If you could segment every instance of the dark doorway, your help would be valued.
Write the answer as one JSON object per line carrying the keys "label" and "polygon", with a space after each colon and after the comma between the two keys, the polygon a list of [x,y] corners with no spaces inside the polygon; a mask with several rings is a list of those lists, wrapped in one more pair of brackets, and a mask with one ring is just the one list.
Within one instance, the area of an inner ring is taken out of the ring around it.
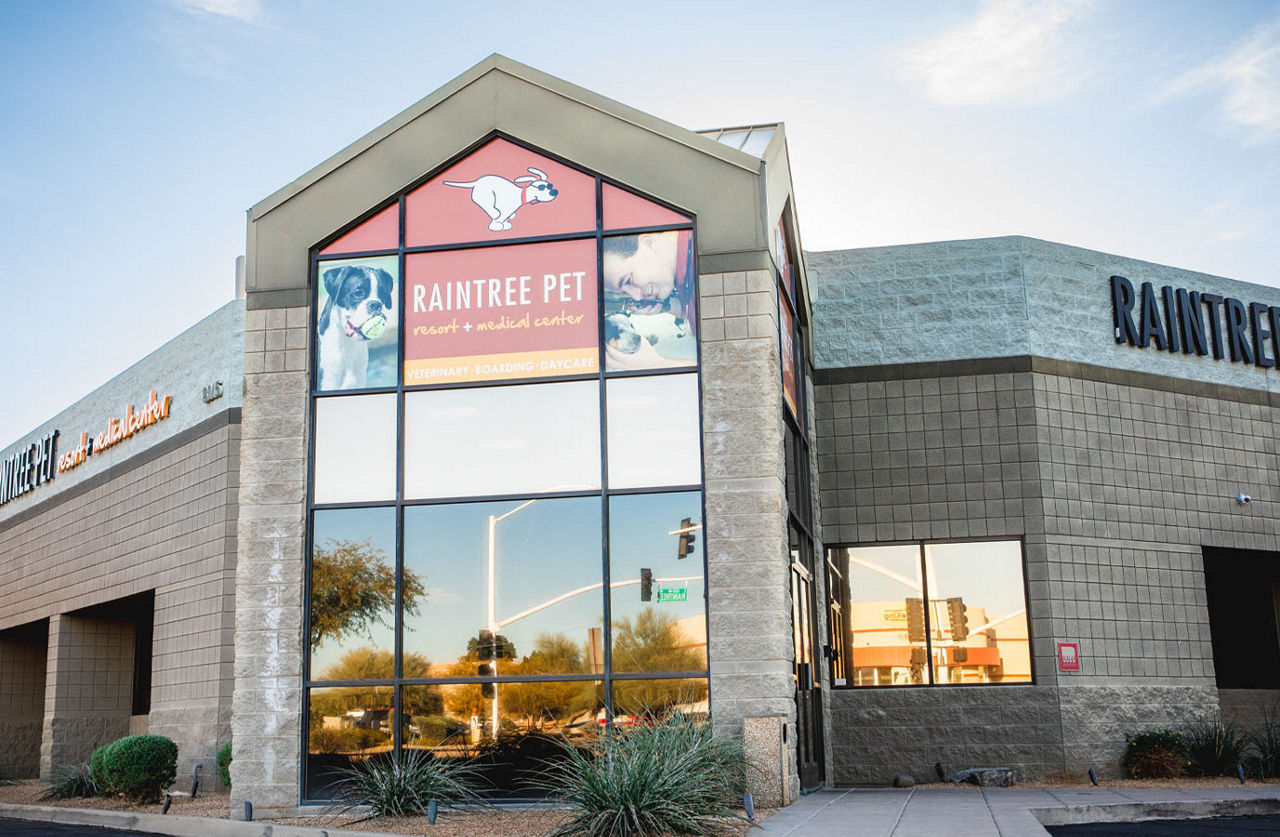
{"label": "dark doorway", "polygon": [[1205,583],[1217,685],[1221,689],[1280,689],[1280,633],[1278,629],[1277,610],[1280,605],[1280,553],[1205,547],[1203,551]]}

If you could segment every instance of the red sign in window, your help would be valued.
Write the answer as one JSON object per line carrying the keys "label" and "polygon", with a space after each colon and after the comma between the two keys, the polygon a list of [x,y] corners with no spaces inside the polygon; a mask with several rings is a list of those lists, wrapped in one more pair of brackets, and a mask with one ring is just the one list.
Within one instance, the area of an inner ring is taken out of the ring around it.
{"label": "red sign in window", "polygon": [[1080,659],[1078,645],[1077,643],[1058,643],[1058,655],[1059,669],[1062,671],[1080,671]]}

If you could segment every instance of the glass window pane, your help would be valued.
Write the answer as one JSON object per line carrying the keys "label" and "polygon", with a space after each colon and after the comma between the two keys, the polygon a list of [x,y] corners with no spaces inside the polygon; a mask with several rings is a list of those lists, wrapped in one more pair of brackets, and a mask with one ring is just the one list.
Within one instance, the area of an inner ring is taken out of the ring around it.
{"label": "glass window pane", "polygon": [[406,245],[412,246],[500,240],[556,234],[594,231],[596,221],[595,178],[502,139],[494,139],[412,192],[406,198]]}
{"label": "glass window pane", "polygon": [[[602,673],[603,612],[600,498],[576,498],[410,507],[404,510],[404,586],[421,590],[418,600],[404,612],[405,676],[462,677],[526,674]],[[410,658],[415,658],[415,669],[429,672],[410,676]]]}
{"label": "glass window pane", "polygon": [[614,229],[649,227],[689,223],[690,219],[651,201],[608,184],[604,184],[602,189],[603,205],[602,213],[605,230]]}
{"label": "glass window pane", "polygon": [[318,390],[329,391],[397,386],[398,377],[399,315],[400,296],[398,258],[394,256],[319,262],[317,269],[316,342],[316,384]]}
{"label": "glass window pane", "polygon": [[697,375],[682,375],[621,378],[607,381],[609,485],[613,488],[700,484],[702,479]]}
{"label": "glass window pane", "polygon": [[677,711],[695,719],[705,719],[709,717],[708,682],[705,678],[674,679],[615,680],[612,687],[614,723],[625,726],[645,718],[661,719]]}
{"label": "glass window pane", "polygon": [[780,304],[780,347],[784,398],[793,416],[799,420],[803,417],[799,411],[799,391],[797,370],[794,319],[788,302],[784,299]]}
{"label": "glass window pane", "polygon": [[468,760],[479,767],[496,794],[506,797],[524,792],[529,780],[551,762],[564,758],[563,743],[589,748],[603,726],[603,683],[589,680],[522,683],[451,684],[436,686],[407,686],[403,688],[404,726],[402,737],[404,748],[427,749],[437,758]]}
{"label": "glass window pane", "polygon": [[407,296],[404,377],[407,386],[598,374],[599,344],[595,239],[423,253],[406,256]]}
{"label": "glass window pane", "polygon": [[310,591],[310,676],[312,680],[377,680],[393,678],[395,595],[395,508],[388,507],[316,511],[314,515]]}
{"label": "glass window pane", "polygon": [[307,799],[326,799],[334,797],[333,787],[340,771],[373,755],[390,753],[392,746],[392,720],[394,709],[393,686],[363,686],[309,689],[305,794]]}
{"label": "glass window pane", "polygon": [[1031,669],[1021,546],[1018,541],[925,544],[924,557],[930,592],[929,614],[932,624],[934,679],[936,683],[992,683],[1031,682]]}
{"label": "glass window pane", "polygon": [[603,239],[602,266],[604,294],[606,371],[694,366],[697,358],[696,274],[691,232],[686,230],[611,237]]}
{"label": "glass window pane", "polygon": [[406,499],[551,492],[599,488],[600,480],[599,393],[596,381],[416,392],[405,395],[405,495]]}
{"label": "glass window pane", "polygon": [[325,503],[393,500],[396,492],[396,394],[385,394],[315,399],[314,466],[313,497],[316,503]]}
{"label": "glass window pane", "polygon": [[664,672],[705,670],[707,665],[703,529],[700,492],[617,496],[610,499],[609,524],[613,671],[624,672]]}
{"label": "glass window pane", "polygon": [[849,578],[851,641],[850,685],[882,686],[923,684],[929,682],[919,547],[915,545],[876,547],[852,547],[835,551],[837,563]]}
{"label": "glass window pane", "polygon": [[397,202],[345,234],[321,251],[321,255],[397,249],[399,240],[399,206]]}

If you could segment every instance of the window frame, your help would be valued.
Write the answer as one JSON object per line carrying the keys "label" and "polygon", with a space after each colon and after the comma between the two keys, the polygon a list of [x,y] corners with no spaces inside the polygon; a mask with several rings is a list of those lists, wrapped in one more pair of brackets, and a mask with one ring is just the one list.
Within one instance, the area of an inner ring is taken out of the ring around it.
{"label": "window frame", "polygon": [[[299,804],[328,805],[332,800],[310,796],[308,776],[310,694],[316,688],[392,686],[395,715],[400,715],[404,687],[462,683],[548,682],[590,680],[602,682],[606,719],[613,721],[613,682],[627,680],[703,679],[711,706],[711,651],[707,648],[705,670],[673,672],[613,672],[611,595],[603,595],[604,673],[598,674],[499,675],[489,677],[409,678],[403,677],[403,593],[405,508],[416,506],[573,497],[599,497],[602,517],[601,580],[607,589],[610,582],[609,501],[612,496],[698,491],[704,534],[706,530],[706,465],[704,444],[702,306],[698,303],[695,314],[696,352],[691,365],[641,370],[607,370],[604,358],[605,296],[603,289],[603,238],[659,232],[688,231],[694,271],[694,294],[700,294],[702,275],[698,269],[698,216],[500,131],[493,131],[311,247],[308,260],[308,335],[306,479],[303,568],[303,626],[311,625],[312,556],[315,548],[314,515],[320,511],[368,507],[395,508],[395,539],[394,678],[365,681],[314,680],[309,642],[303,642]],[[596,372],[498,380],[406,385],[404,371],[407,284],[406,256],[415,253],[514,246],[566,240],[594,240],[597,287],[597,345],[600,351]],[[447,389],[537,385],[573,381],[596,381],[599,395],[600,485],[595,489],[405,499],[405,394]],[[406,199],[410,193],[497,138],[594,178],[595,228],[591,231],[410,247],[406,246]],[[395,385],[341,390],[319,389],[316,282],[326,262],[395,255],[398,267],[397,293],[399,340]],[[696,375],[699,480],[698,484],[611,488],[608,484],[607,383],[616,378]],[[394,394],[396,414],[396,458],[394,498],[380,501],[314,502],[316,449],[316,404],[326,399],[377,394]],[[687,222],[646,227],[614,228],[605,227],[603,190],[606,184],[688,218]],[[393,205],[398,205],[398,248],[320,255],[325,248]],[[401,723],[392,725],[392,752],[401,753],[403,748]],[[710,631],[707,597],[703,597],[704,630]],[[705,547],[701,566],[705,587],[709,572]]]}
{"label": "window frame", "polygon": [[[839,639],[845,657],[842,662],[846,675],[846,683],[840,686],[835,683],[835,660],[832,661],[829,686],[837,690],[943,688],[1009,688],[1034,686],[1038,684],[1036,657],[1034,651],[1034,637],[1025,535],[1011,536],[991,536],[971,538],[947,538],[825,544],[824,564],[828,579],[833,574],[840,578],[839,604],[844,617],[844,636]],[[851,620],[852,590],[848,571],[839,569],[832,557],[836,551],[880,547],[915,546],[925,582],[922,597],[924,601],[926,660],[932,660],[932,638],[930,624],[930,600],[927,577],[923,570],[925,545],[972,544],[999,542],[1018,543],[1027,629],[1027,642],[1030,680],[1025,681],[989,683],[935,683],[932,663],[927,664],[928,682],[904,684],[872,684],[862,685],[851,682],[854,627]],[[832,591],[828,586],[826,601],[828,614],[833,602]],[[828,639],[832,638],[828,626]]]}

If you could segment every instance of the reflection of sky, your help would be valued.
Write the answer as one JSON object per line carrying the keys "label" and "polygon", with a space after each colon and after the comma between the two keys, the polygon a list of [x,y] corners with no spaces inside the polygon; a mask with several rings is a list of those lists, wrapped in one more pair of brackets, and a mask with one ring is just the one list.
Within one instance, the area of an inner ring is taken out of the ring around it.
{"label": "reflection of sky", "polygon": [[389,394],[344,396],[315,399],[315,451],[313,497],[317,503],[391,500],[395,497],[396,467],[396,395]]}
{"label": "reflection of sky", "polygon": [[[487,580],[488,518],[518,508],[520,501],[415,507],[405,508],[405,568],[419,574],[428,594],[416,617],[406,618],[405,650],[422,652],[433,664],[452,663],[465,653],[467,640],[487,626]],[[497,618],[501,621],[568,591],[602,581],[601,544],[601,513],[599,497],[540,500],[496,524]],[[545,633],[562,633],[581,646],[587,645],[589,628],[602,626],[603,598],[599,589],[568,599],[501,629],[501,633],[514,643],[519,659],[534,651],[536,636]]]}
{"label": "reflection of sky", "polygon": [[[641,602],[639,584],[618,588],[612,592],[612,619],[633,617],[643,609],[651,607],[678,620],[702,615],[704,611],[704,581],[662,583],[659,579],[673,577],[702,576],[703,562],[704,530],[695,531],[694,552],[682,559],[677,558],[678,536],[667,533],[679,529],[682,519],[688,517],[695,525],[701,522],[701,494],[697,492],[664,494],[617,496],[610,499],[610,569],[612,583],[640,578],[640,568],[651,568],[654,577],[652,602]],[[686,587],[688,595],[685,602],[658,602],[658,591],[664,587]]]}
{"label": "reflection of sky", "polygon": [[699,436],[697,374],[614,379],[607,382],[609,482],[613,488],[655,486],[693,485],[701,482],[701,450]]}
{"label": "reflection of sky", "polygon": [[[985,608],[989,618],[996,618],[1025,607],[1020,545],[1017,541],[928,544],[927,549],[932,556],[936,586],[929,590],[932,599],[962,597],[967,605]],[[852,602],[865,602],[902,600],[908,597],[919,597],[920,593],[894,580],[851,561],[848,566]],[[914,580],[919,578],[919,548],[914,545],[883,547],[849,548],[850,558],[858,558]]]}
{"label": "reflection of sky", "polygon": [[422,498],[527,493],[598,487],[600,479],[599,392],[596,381],[478,388],[408,393],[405,398],[405,497]]}
{"label": "reflection of sky", "polygon": [[985,607],[989,618],[997,618],[1025,607],[1020,544],[1016,541],[932,544],[926,547],[926,555],[932,555],[937,590],[931,591],[937,598],[962,597],[967,605]]}
{"label": "reflection of sky", "polygon": [[[386,566],[394,567],[395,551],[395,509],[390,507],[316,511],[314,515],[313,540],[317,547],[325,548],[327,540],[361,542],[368,539],[373,549],[381,550]],[[349,635],[340,640],[329,639],[322,643],[311,657],[311,678],[317,679],[350,648],[372,646],[381,650],[394,651],[394,614],[388,611],[385,615],[385,625],[377,624],[365,635]]]}

